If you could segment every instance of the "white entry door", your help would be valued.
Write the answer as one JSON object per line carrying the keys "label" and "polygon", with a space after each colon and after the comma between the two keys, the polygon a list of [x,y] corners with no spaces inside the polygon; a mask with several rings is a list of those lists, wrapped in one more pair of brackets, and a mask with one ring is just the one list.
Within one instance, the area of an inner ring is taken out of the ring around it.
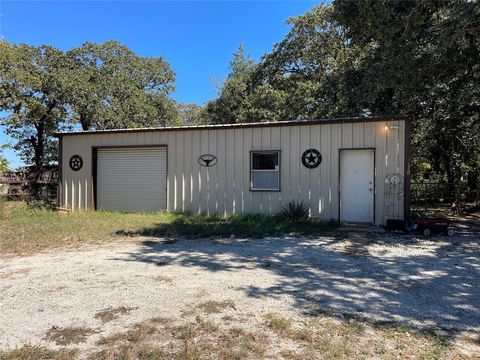
{"label": "white entry door", "polygon": [[374,149],[356,149],[354,150],[340,150],[340,221],[357,222],[374,223]]}

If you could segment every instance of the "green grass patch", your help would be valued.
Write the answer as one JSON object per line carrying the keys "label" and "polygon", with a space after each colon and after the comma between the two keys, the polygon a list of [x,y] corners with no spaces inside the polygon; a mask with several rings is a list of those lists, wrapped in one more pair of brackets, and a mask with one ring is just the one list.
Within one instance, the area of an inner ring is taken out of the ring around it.
{"label": "green grass patch", "polygon": [[286,318],[277,314],[271,313],[266,316],[266,325],[274,331],[280,333],[285,332],[290,329],[291,326],[293,322],[293,320],[289,318]]}
{"label": "green grass patch", "polygon": [[45,250],[68,247],[73,248],[88,244],[97,244],[125,240],[132,236],[148,236],[173,238],[182,237],[194,238],[207,237],[229,237],[233,235],[240,237],[258,238],[268,236],[293,235],[313,235],[327,232],[336,228],[337,225],[313,219],[308,219],[289,221],[276,216],[254,215],[241,215],[226,217],[163,212],[153,213],[128,213],[92,211],[63,214],[48,210],[32,209],[22,202],[6,202],[2,207],[2,211],[0,219],[0,254],[7,255],[26,255]]}
{"label": "green grass patch", "polygon": [[139,231],[145,227],[154,226],[162,222],[171,222],[175,220],[176,215],[168,213],[134,214],[107,212],[80,212],[68,214],[62,214],[54,211],[46,210],[32,209],[22,202],[5,202],[3,214],[0,218],[0,254],[7,255],[26,255],[44,250],[67,247],[72,248],[79,247],[85,244],[98,244],[126,238],[116,235],[118,231],[131,232]]}
{"label": "green grass patch", "polygon": [[275,236],[286,235],[295,236],[314,235],[332,231],[337,228],[337,224],[314,219],[287,220],[279,216],[270,216],[257,214],[253,215],[247,214],[224,217],[213,215],[208,216],[204,214],[194,215],[179,213],[181,214],[171,214],[172,221],[158,223],[153,226],[146,227],[138,231],[121,231],[117,233],[121,235],[133,236],[137,235],[174,238],[182,236],[189,238],[214,237],[229,237],[233,234],[235,237],[250,238],[260,238],[268,236]]}

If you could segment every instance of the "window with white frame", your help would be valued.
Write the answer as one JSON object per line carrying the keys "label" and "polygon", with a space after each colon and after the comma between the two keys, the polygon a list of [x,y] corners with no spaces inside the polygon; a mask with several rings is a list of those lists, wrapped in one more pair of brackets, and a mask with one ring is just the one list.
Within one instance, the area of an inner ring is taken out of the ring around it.
{"label": "window with white frame", "polygon": [[250,167],[251,173],[251,190],[264,191],[280,191],[280,151],[251,151],[251,157]]}

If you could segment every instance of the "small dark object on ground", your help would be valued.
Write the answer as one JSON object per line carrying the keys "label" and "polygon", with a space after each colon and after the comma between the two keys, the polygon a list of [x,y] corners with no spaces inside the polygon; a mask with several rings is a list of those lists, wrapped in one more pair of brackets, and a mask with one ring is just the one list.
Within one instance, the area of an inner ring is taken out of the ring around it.
{"label": "small dark object on ground", "polygon": [[386,224],[386,230],[389,231],[405,231],[405,227],[406,228],[404,220],[394,219],[387,219]]}

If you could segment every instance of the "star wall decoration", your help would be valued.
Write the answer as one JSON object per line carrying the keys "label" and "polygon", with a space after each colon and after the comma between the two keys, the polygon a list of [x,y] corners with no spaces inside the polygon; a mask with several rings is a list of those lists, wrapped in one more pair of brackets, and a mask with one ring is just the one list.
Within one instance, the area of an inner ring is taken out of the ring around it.
{"label": "star wall decoration", "polygon": [[322,160],[322,157],[319,151],[315,149],[307,149],[302,155],[301,160],[303,165],[308,168],[311,169],[315,168],[319,166]]}

